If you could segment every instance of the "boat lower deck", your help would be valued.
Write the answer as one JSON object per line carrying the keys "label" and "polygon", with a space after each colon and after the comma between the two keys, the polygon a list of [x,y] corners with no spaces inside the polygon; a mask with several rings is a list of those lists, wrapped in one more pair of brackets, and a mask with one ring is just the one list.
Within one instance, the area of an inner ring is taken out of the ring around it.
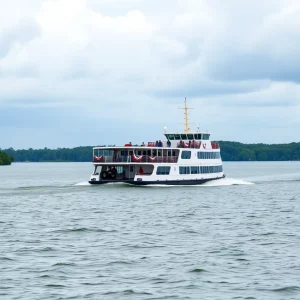
{"label": "boat lower deck", "polygon": [[220,179],[225,177],[225,175],[222,177],[218,177],[206,179],[201,179],[181,180],[175,180],[155,181],[137,181],[125,179],[119,180],[102,180],[98,181],[92,180],[94,181],[89,181],[90,184],[99,184],[120,183],[125,183],[139,186],[150,185],[199,185],[205,183],[209,181]]}

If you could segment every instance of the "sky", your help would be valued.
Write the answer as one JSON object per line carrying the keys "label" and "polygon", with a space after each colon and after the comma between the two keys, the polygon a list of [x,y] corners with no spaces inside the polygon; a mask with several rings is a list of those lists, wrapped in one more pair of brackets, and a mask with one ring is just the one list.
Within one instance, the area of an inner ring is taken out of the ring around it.
{"label": "sky", "polygon": [[213,140],[237,141],[247,143],[283,143],[300,142],[300,0],[163,0],[0,0],[0,149],[11,147],[17,149],[71,147],[87,145],[121,145],[128,142],[137,143],[152,141],[163,138],[164,126],[171,132],[183,131],[183,111],[177,108],[182,106],[186,96],[190,110],[191,130],[209,131]]}

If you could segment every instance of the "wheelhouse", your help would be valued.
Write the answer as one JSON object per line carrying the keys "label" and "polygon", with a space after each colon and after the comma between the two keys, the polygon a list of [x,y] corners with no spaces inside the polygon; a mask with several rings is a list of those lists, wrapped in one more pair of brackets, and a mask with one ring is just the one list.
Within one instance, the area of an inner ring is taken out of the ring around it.
{"label": "wheelhouse", "polygon": [[208,133],[201,133],[195,132],[197,133],[192,133],[188,132],[190,133],[165,133],[167,140],[174,141],[174,140],[178,141],[181,140],[186,141],[193,140],[200,141],[205,140],[209,140],[210,138],[210,134]]}

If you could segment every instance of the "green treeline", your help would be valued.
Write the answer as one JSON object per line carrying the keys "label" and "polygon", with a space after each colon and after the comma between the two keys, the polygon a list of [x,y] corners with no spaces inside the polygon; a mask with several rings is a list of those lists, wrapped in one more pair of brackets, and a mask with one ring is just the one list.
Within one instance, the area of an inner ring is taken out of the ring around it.
{"label": "green treeline", "polygon": [[220,141],[221,154],[224,161],[279,161],[300,160],[300,143],[280,144],[245,144],[234,142]]}
{"label": "green treeline", "polygon": [[13,158],[6,153],[0,150],[0,166],[3,165],[10,165],[12,163],[13,159]]}
{"label": "green treeline", "polygon": [[[300,160],[300,143],[280,144],[274,144],[270,145],[266,144],[245,144],[234,142],[220,141],[222,159],[225,161],[277,161]],[[70,149],[68,148],[49,149],[47,148],[41,149],[15,150],[11,148],[3,150],[8,156],[13,157],[15,162],[24,162],[28,161],[33,162],[41,162],[54,161],[61,162],[65,161],[74,162],[92,162],[92,146],[86,146],[84,147],[78,147]]]}
{"label": "green treeline", "polygon": [[52,161],[61,162],[88,162],[92,161],[92,146],[85,146],[87,147],[66,148],[50,149],[46,148],[42,149],[33,149],[31,148],[27,150],[15,150],[11,148],[4,150],[8,155],[13,157],[15,162],[48,162]]}

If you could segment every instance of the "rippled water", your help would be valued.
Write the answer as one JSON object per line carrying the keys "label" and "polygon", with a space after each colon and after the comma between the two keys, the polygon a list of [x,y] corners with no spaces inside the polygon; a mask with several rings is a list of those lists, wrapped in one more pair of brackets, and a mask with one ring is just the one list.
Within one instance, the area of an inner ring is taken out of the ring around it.
{"label": "rippled water", "polygon": [[91,186],[86,184],[93,167],[88,163],[22,163],[0,168],[0,299],[300,299],[300,162],[253,163],[224,163],[227,178],[200,186],[180,187],[134,187],[123,185]]}

